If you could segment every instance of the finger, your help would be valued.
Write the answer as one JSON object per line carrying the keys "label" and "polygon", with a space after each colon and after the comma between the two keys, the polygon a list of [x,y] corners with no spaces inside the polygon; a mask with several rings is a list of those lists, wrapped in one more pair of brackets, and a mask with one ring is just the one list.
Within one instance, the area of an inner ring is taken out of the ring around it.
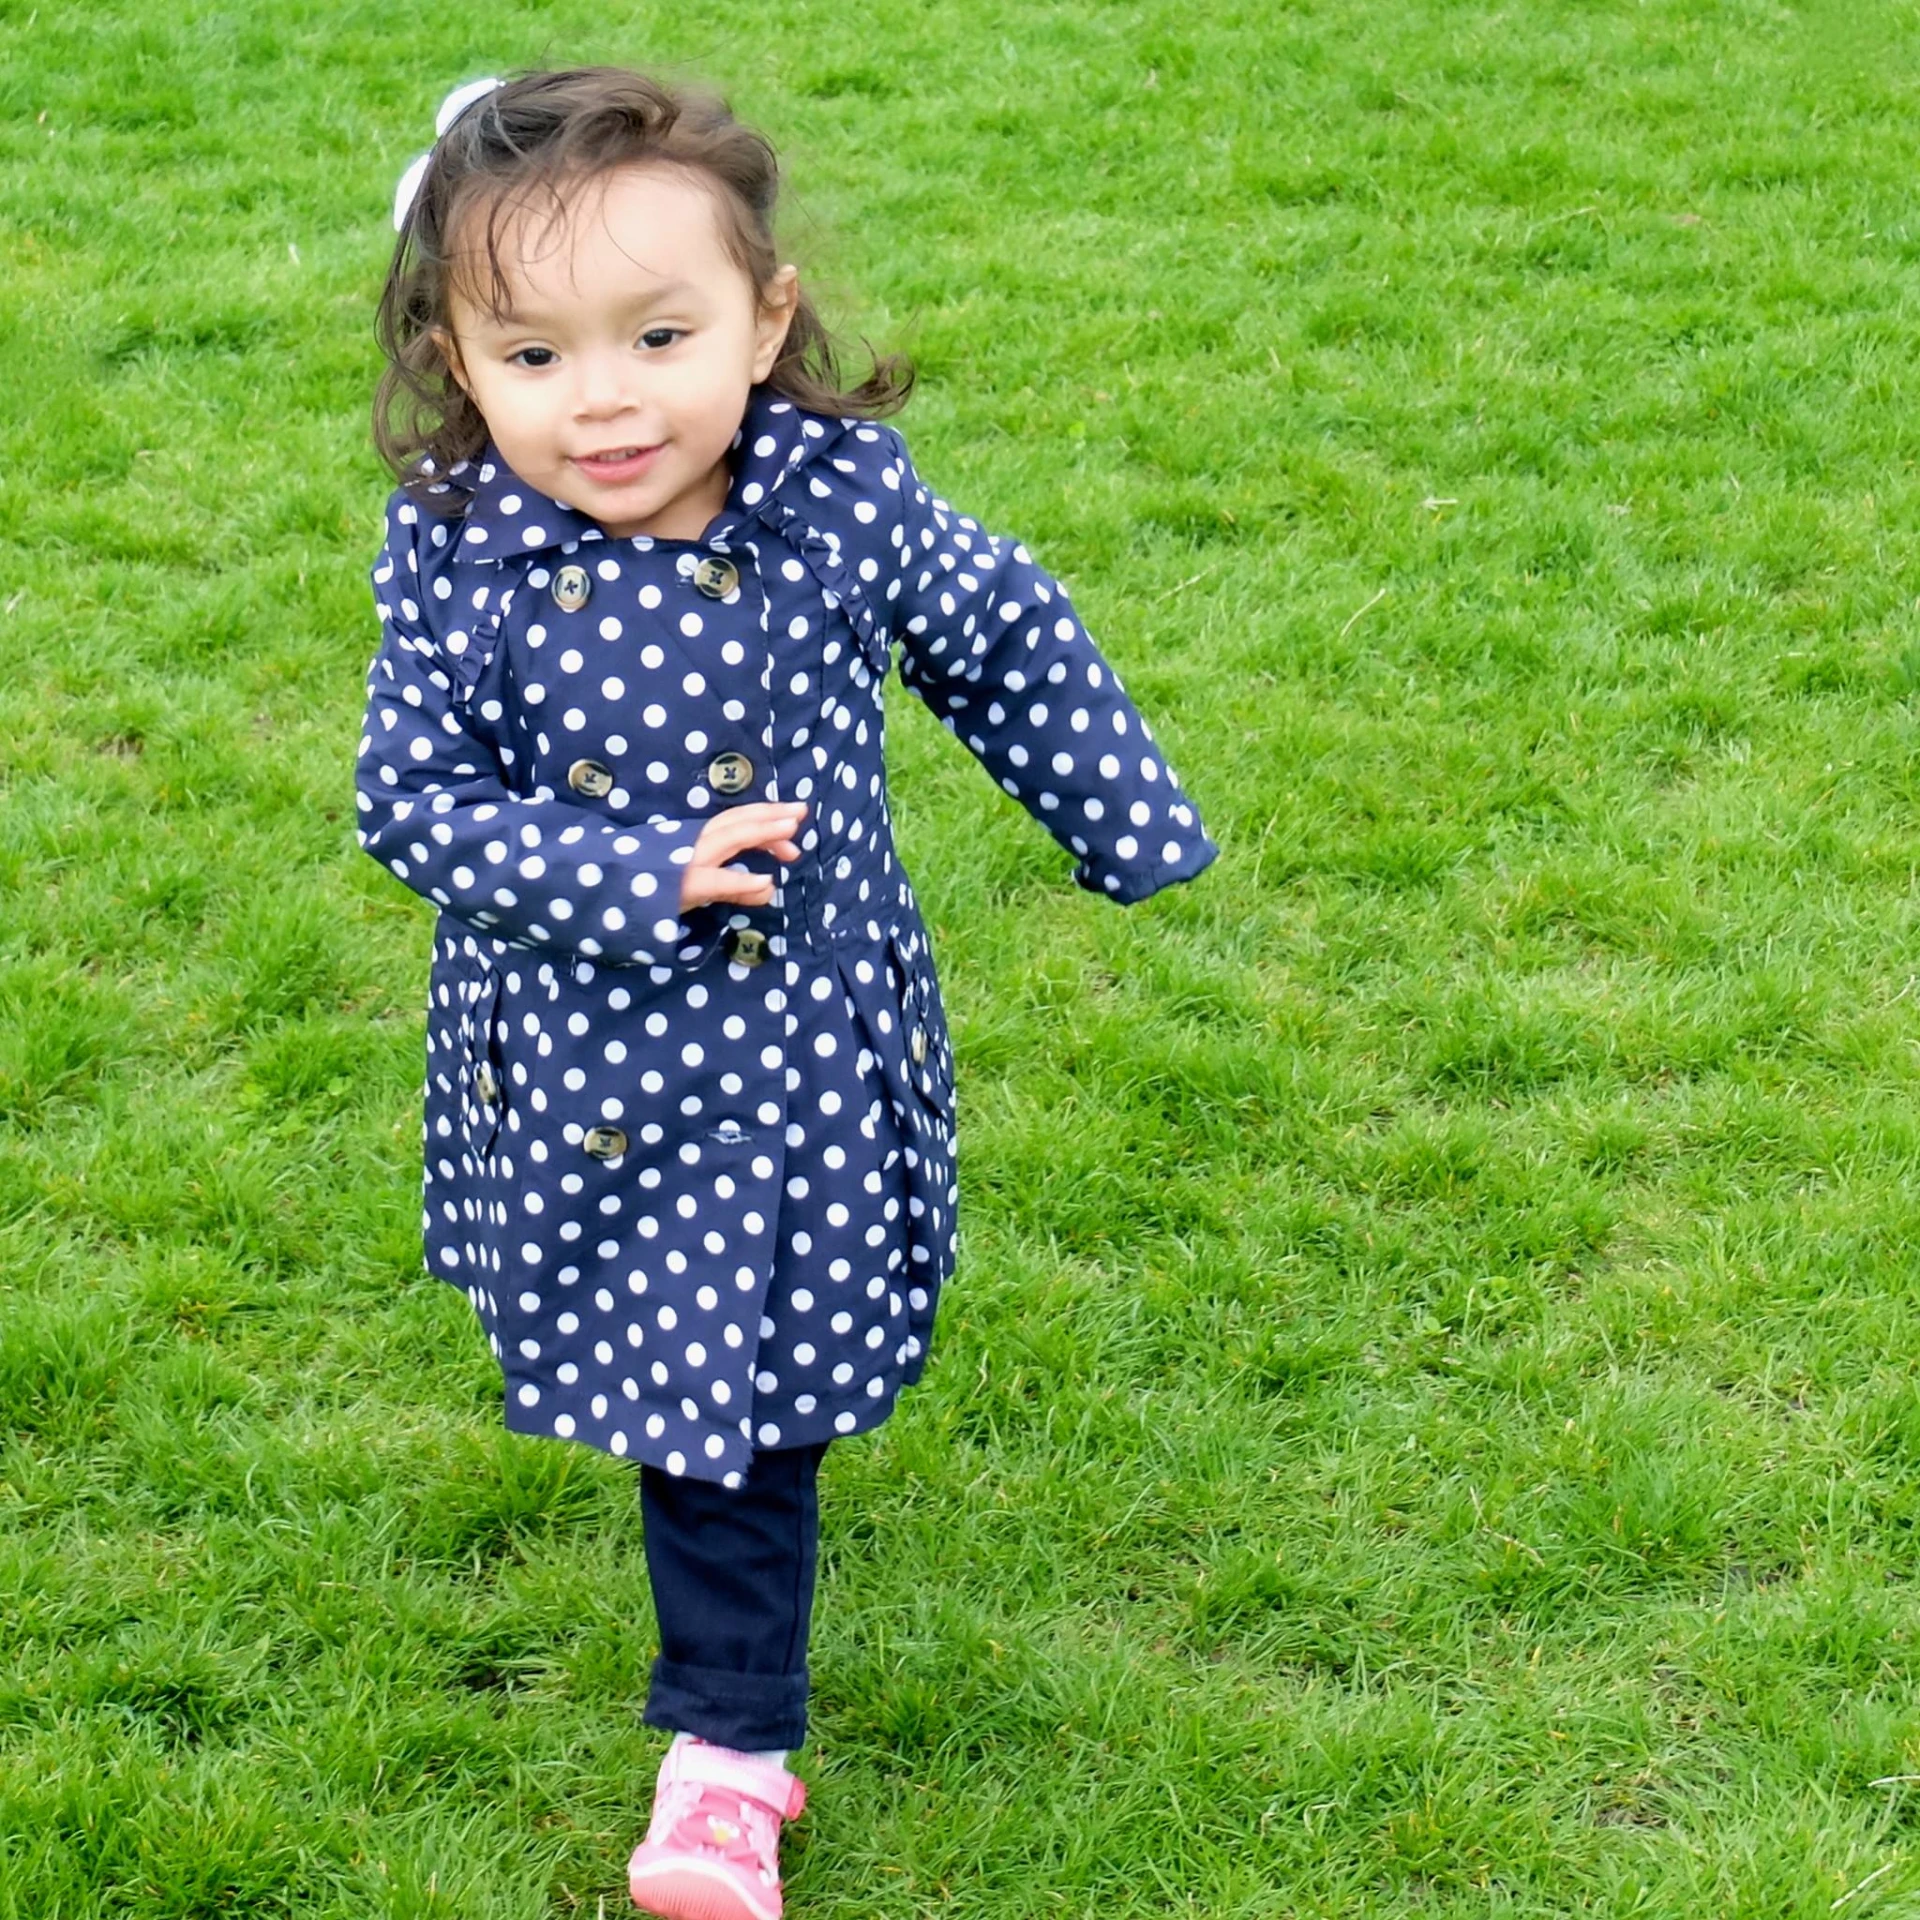
{"label": "finger", "polygon": [[777,844],[794,845],[778,836],[765,841],[754,840],[720,844],[703,848],[696,847],[693,860],[689,864],[688,872],[713,870],[733,864],[746,855],[772,851]]}
{"label": "finger", "polygon": [[726,808],[714,816],[714,823],[735,822],[773,823],[794,825],[806,817],[807,809],[806,803],[797,801],[783,802],[748,802]]}
{"label": "finger", "polygon": [[750,906],[770,905],[774,889],[773,877],[720,869],[690,870],[682,891],[682,909],[704,905],[722,903]]}
{"label": "finger", "polygon": [[747,850],[767,847],[775,841],[790,839],[797,829],[798,819],[792,808],[779,809],[757,806],[732,809],[706,824],[695,842],[694,864],[717,866]]}
{"label": "finger", "polygon": [[776,876],[741,867],[728,866],[717,870],[717,877],[731,890],[737,888],[771,897],[779,882]]}
{"label": "finger", "polygon": [[774,882],[748,876],[731,879],[708,879],[707,884],[697,890],[697,898],[688,904],[695,906],[768,906],[774,897]]}

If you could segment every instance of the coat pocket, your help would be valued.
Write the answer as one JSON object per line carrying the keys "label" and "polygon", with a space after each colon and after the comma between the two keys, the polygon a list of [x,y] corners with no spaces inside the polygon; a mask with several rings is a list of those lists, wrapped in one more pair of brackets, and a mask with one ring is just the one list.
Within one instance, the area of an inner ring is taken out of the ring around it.
{"label": "coat pocket", "polygon": [[888,934],[888,965],[895,984],[901,1016],[902,1068],[909,1086],[944,1123],[950,1123],[954,1101],[953,1066],[950,1039],[928,942],[923,929],[894,927]]}
{"label": "coat pocket", "polygon": [[458,1084],[459,1126],[464,1145],[476,1161],[484,1161],[491,1152],[505,1111],[507,1080],[502,1054],[499,1009],[502,981],[498,971],[484,962],[476,978],[462,987],[463,1005],[459,1031],[460,1051]]}

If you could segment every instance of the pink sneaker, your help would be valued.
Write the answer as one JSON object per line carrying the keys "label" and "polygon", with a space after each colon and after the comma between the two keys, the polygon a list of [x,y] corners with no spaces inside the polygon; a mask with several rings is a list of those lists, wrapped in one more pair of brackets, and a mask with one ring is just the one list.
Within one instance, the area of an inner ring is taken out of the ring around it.
{"label": "pink sneaker", "polygon": [[629,1861],[630,1892],[637,1908],[667,1920],[778,1920],[783,1909],[777,1847],[781,1821],[799,1816],[806,1799],[803,1783],[777,1764],[748,1760],[698,1741],[682,1741],[670,1749],[661,1767],[648,1833]]}

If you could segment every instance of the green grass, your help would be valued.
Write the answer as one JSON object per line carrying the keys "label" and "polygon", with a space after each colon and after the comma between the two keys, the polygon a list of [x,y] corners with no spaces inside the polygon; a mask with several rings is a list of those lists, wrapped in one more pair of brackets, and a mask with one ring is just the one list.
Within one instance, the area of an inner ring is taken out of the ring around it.
{"label": "green grass", "polygon": [[1226,848],[1205,881],[1124,915],[1064,884],[1065,860],[909,701],[894,701],[898,811],[942,957],[961,1070],[965,1249],[930,1376],[879,1435],[829,1456],[811,1810],[792,1848],[794,1917],[1719,1916],[1893,1920],[1919,1914],[1920,1388],[1920,586],[1920,8],[1696,0],[781,1],[396,9],[355,0],[0,5],[0,540],[0,1920],[543,1920],[616,1914],[659,1743],[638,1721],[652,1632],[627,1469],[581,1450],[506,1437],[466,1303],[417,1271],[417,1112],[426,911],[351,847],[350,763],[373,634],[366,580],[386,485],[364,432],[390,188],[449,84],[510,65],[614,57],[718,78],[791,158],[794,250],[846,324],[919,355],[926,387],[905,420],[923,472],[1065,574]]}

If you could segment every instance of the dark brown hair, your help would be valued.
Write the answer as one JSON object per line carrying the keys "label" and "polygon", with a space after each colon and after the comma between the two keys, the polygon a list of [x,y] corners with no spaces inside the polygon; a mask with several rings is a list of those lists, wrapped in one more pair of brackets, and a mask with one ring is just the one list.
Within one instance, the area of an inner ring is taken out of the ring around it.
{"label": "dark brown hair", "polygon": [[[374,400],[373,436],[378,449],[410,492],[442,510],[458,510],[460,497],[428,492],[432,476],[480,453],[489,435],[478,409],[456,382],[433,333],[451,331],[449,297],[458,271],[454,242],[470,212],[485,208],[485,301],[497,311],[509,294],[499,250],[504,223],[513,209],[543,195],[556,219],[566,210],[566,190],[626,166],[657,165],[685,172],[713,189],[723,243],[757,290],[767,286],[779,265],[772,226],[780,182],[777,156],[765,137],[736,120],[724,100],[701,92],[675,89],[624,68],[586,67],[522,74],[468,107],[437,143],[397,242],[377,311],[376,333],[387,360]],[[903,406],[913,385],[913,368],[902,356],[875,356],[868,376],[856,386],[843,385],[835,342],[802,290],[780,353],[764,384],[803,410],[875,418]]]}

